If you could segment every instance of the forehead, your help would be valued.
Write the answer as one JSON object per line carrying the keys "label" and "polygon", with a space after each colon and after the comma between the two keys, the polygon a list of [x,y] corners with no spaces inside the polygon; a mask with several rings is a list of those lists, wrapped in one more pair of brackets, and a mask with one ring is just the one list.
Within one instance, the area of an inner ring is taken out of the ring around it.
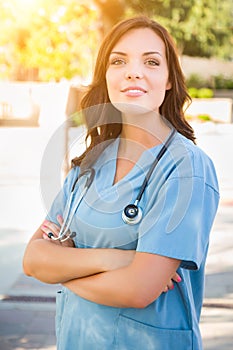
{"label": "forehead", "polygon": [[134,51],[143,52],[158,51],[164,54],[165,52],[165,45],[163,41],[152,29],[148,28],[136,28],[138,29],[134,29],[130,30],[119,39],[119,40],[114,46],[112,51],[119,51],[126,52]]}

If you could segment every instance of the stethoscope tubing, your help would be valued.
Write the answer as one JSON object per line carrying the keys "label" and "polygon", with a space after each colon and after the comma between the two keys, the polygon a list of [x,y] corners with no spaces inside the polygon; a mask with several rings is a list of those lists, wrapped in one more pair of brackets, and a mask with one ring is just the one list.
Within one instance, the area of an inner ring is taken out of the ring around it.
{"label": "stethoscope tubing", "polygon": [[[76,234],[69,231],[70,226],[75,213],[84,197],[87,191],[90,187],[94,179],[95,171],[92,167],[83,171],[75,180],[72,186],[71,193],[66,206],[63,224],[62,225],[58,236],[56,237],[51,234],[50,238],[53,240],[60,240],[60,242],[64,242],[70,238],[73,238]],[[151,165],[149,170],[146,175],[139,192],[133,204],[127,205],[123,210],[122,214],[122,218],[124,222],[130,225],[134,225],[140,222],[142,218],[143,213],[141,208],[139,207],[139,203],[146,188],[148,184],[150,178],[156,166],[166,151],[172,140],[177,130],[173,128],[169,136],[163,145],[160,151]],[[84,188],[80,195],[76,204],[72,210],[71,210],[76,186],[79,180],[86,175],[88,175],[85,183]],[[135,212],[135,218],[132,214],[133,209]],[[127,214],[127,207],[131,214]]]}
{"label": "stethoscope tubing", "polygon": [[134,205],[138,205],[140,201],[151,176],[155,168],[159,161],[162,157],[166,151],[172,140],[176,132],[176,129],[173,128],[173,129],[163,146],[160,151],[156,157],[149,170],[145,177],[138,195],[135,200]]}
{"label": "stethoscope tubing", "polygon": [[[70,238],[75,234],[71,232],[67,235],[67,231],[68,232],[74,215],[79,206],[87,191],[91,185],[94,179],[95,173],[94,169],[92,168],[86,170],[79,175],[74,182],[72,186],[71,193],[67,203],[64,218],[63,224],[62,225],[58,236],[56,237],[51,235],[51,239],[55,241],[58,240],[61,242],[64,242]],[[75,188],[77,184],[81,177],[88,174],[89,172],[90,176],[86,178],[86,182],[84,188],[79,197],[77,202],[72,211],[71,211]]]}

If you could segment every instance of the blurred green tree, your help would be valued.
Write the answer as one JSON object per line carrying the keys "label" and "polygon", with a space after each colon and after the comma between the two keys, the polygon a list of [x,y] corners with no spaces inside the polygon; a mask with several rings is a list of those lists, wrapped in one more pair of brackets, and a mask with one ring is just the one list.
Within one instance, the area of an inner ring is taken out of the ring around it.
{"label": "blurred green tree", "polygon": [[15,80],[23,80],[58,81],[62,78],[70,79],[76,76],[84,78],[91,74],[91,70],[95,53],[100,34],[99,29],[99,18],[98,12],[95,7],[85,4],[85,1],[69,0],[58,0],[54,2],[43,0],[31,0],[31,6],[23,7],[22,5],[25,0],[8,0],[10,1],[0,3],[0,78],[8,77]]}
{"label": "blurred green tree", "polygon": [[113,0],[94,0],[98,4],[101,11],[104,22],[113,24],[121,18],[137,14],[145,14],[150,16],[157,20],[166,27],[175,39],[181,53],[192,56],[206,57],[210,57],[214,56],[229,59],[233,58],[232,48],[233,44],[233,37],[232,33],[233,25],[233,11],[232,0],[121,0],[116,2]]}
{"label": "blurred green tree", "polygon": [[77,76],[84,80],[91,75],[95,54],[101,38],[111,26],[121,19],[137,14],[147,14],[165,25],[176,41],[181,53],[192,56],[217,57],[232,59],[233,38],[232,33],[233,13],[232,0],[94,0],[87,2],[83,0],[58,0],[54,2],[45,0],[9,0],[0,2],[0,79],[23,80],[58,81],[62,78],[70,79]]}
{"label": "blurred green tree", "polygon": [[232,0],[144,0],[127,0],[128,10],[129,13],[143,13],[152,16],[166,27],[175,39],[179,48],[181,53],[191,56],[208,57],[214,56],[229,59],[233,59],[233,53],[232,49],[233,43],[233,37],[232,33],[233,25],[233,11]]}

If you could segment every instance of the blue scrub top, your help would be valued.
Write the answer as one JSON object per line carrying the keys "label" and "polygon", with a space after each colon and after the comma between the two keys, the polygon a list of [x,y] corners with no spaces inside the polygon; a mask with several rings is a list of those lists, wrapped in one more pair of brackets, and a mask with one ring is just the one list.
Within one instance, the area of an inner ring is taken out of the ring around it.
{"label": "blue scrub top", "polygon": [[[119,138],[107,146],[94,165],[95,171],[95,179],[76,212],[71,225],[71,231],[76,231],[75,246],[81,248],[109,248],[132,249],[141,252],[147,252],[182,260],[178,272],[183,280],[179,283],[175,283],[175,288],[167,293],[162,293],[159,298],[144,309],[130,308],[117,308],[100,305],[81,298],[65,288],[57,293],[56,329],[58,350],[78,349],[83,350],[131,350],[171,350],[202,350],[202,345],[198,322],[199,322],[204,290],[204,269],[209,241],[209,236],[219,201],[218,185],[215,171],[212,161],[203,151],[179,133],[176,133],[175,137],[154,171],[140,202],[143,213],[143,220],[138,225],[126,225],[122,219],[122,211],[125,206],[135,201],[145,176],[162,145],[144,151],[137,163],[125,177],[117,183],[113,184],[116,168],[116,162],[119,143]],[[61,190],[50,209],[47,219],[57,223],[56,215],[63,214],[73,184],[79,173],[79,168],[77,167],[70,171]],[[80,181],[76,188],[75,199],[79,196],[85,181]]]}

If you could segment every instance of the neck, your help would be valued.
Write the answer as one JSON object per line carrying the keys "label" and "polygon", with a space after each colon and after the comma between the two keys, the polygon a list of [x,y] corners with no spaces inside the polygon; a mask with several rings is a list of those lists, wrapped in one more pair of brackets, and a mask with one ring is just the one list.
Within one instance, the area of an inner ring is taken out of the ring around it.
{"label": "neck", "polygon": [[146,148],[150,148],[161,142],[155,135],[154,133],[144,128],[142,129],[141,127],[133,125],[128,125],[124,124],[122,128],[121,137],[122,141],[123,139],[126,146],[129,143],[134,142],[139,144],[145,147]]}
{"label": "neck", "polygon": [[135,116],[131,118],[123,116],[123,122],[122,126],[121,139],[125,141],[123,142],[126,149],[127,145],[133,142],[141,145],[145,149],[153,147],[163,142],[167,137],[170,131],[170,129],[163,119],[158,115],[152,114],[154,115],[150,117],[146,116]]}

